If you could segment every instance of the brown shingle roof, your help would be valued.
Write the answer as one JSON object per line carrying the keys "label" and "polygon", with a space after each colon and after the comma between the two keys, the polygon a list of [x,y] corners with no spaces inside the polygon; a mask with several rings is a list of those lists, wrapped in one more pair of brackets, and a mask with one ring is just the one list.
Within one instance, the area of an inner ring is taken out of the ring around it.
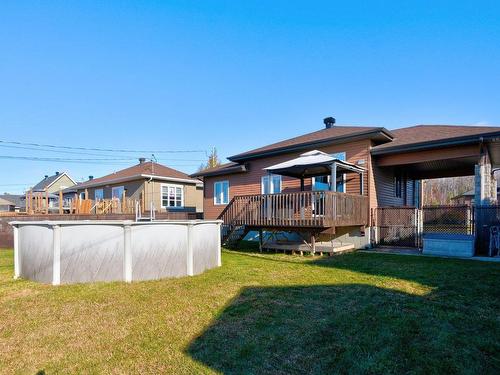
{"label": "brown shingle roof", "polygon": [[390,142],[373,147],[372,150],[376,153],[382,150],[389,150],[395,148],[395,149],[406,146],[422,144],[440,141],[444,141],[465,137],[486,135],[492,133],[496,133],[500,132],[500,127],[482,126],[467,126],[445,125],[419,125],[415,126],[397,129],[391,131],[395,138]]}
{"label": "brown shingle roof", "polygon": [[190,175],[192,177],[199,177],[213,175],[218,175],[228,173],[237,173],[238,171],[242,172],[246,170],[244,170],[244,166],[238,163],[234,162],[230,162],[228,163],[222,164],[218,166],[206,169],[203,170]]}
{"label": "brown shingle roof", "polygon": [[158,177],[191,180],[194,184],[200,181],[193,179],[188,175],[182,172],[154,162],[144,162],[125,169],[120,170],[111,174],[98,178],[92,179],[77,185],[78,189],[88,186],[104,185],[113,181],[136,177],[143,175],[157,176]]}
{"label": "brown shingle roof", "polygon": [[287,149],[294,147],[322,142],[333,141],[353,137],[378,133],[385,133],[388,141],[391,137],[391,133],[382,127],[345,126],[338,126],[336,125],[329,129],[324,129],[292,138],[239,154],[229,157],[229,159],[234,161],[241,160],[254,156]]}

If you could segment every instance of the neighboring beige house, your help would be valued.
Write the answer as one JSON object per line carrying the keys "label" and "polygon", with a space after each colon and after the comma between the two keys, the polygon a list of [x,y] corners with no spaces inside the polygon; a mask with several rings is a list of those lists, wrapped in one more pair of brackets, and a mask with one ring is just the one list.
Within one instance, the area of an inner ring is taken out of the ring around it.
{"label": "neighboring beige house", "polygon": [[[58,200],[60,191],[75,186],[76,182],[65,172],[55,172],[53,176],[45,175],[43,179],[26,192],[25,199],[27,199],[27,207],[29,206],[31,210],[46,210],[47,207],[46,201],[48,197],[48,208],[50,209],[58,205],[56,203]],[[31,205],[29,202],[29,197],[31,197]]]}
{"label": "neighboring beige house", "polygon": [[43,180],[42,180],[34,186],[30,189],[34,192],[47,192],[50,194],[57,194],[61,190],[74,186],[77,183],[65,172],[55,172],[55,174],[51,176],[45,175]]}
{"label": "neighboring beige house", "polygon": [[90,177],[88,181],[79,184],[65,191],[65,195],[77,193],[82,198],[87,194],[87,199],[98,200],[115,198],[122,199],[123,195],[128,198],[140,201],[144,210],[149,210],[152,202],[156,211],[174,211],[203,212],[203,184],[200,180],[192,178],[182,172],[154,162],[148,162],[143,158],[139,158],[139,164],[99,178]]}

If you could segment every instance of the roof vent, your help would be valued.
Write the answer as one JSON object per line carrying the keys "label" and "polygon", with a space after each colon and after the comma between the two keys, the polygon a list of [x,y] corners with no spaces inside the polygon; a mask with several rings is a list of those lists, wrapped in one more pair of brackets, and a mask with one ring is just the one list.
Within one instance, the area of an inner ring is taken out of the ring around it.
{"label": "roof vent", "polygon": [[45,174],[44,179],[46,179],[50,176],[46,175]]}
{"label": "roof vent", "polygon": [[94,176],[90,175],[88,177],[89,180],[93,180]]}
{"label": "roof vent", "polygon": [[142,157],[140,158],[139,159],[139,164],[141,164],[145,163],[146,159],[147,158]]}
{"label": "roof vent", "polygon": [[333,127],[336,121],[335,118],[331,117],[326,117],[328,118],[324,118],[323,120],[326,129],[329,129]]}
{"label": "roof vent", "polygon": [[58,171],[56,171],[55,174],[57,176],[61,173]]}

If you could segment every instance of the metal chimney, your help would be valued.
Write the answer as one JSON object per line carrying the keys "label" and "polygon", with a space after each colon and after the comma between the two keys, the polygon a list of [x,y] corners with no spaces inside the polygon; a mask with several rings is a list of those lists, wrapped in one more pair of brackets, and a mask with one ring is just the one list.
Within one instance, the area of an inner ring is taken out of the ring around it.
{"label": "metal chimney", "polygon": [[331,117],[326,117],[328,118],[324,118],[323,120],[326,129],[329,129],[333,127],[336,121],[335,118]]}

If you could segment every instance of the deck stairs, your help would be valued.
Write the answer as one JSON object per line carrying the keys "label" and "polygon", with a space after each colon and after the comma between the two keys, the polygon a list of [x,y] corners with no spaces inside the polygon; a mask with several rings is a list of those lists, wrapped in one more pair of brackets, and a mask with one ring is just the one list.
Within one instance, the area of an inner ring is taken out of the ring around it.
{"label": "deck stairs", "polygon": [[231,225],[223,224],[222,227],[221,239],[224,246],[233,247],[248,234],[249,230],[247,226],[243,225]]}

